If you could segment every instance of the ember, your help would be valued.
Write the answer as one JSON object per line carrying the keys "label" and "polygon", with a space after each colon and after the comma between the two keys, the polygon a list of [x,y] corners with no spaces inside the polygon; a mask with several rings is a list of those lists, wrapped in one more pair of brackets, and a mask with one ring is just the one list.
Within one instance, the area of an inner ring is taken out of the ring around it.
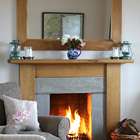
{"label": "ember", "polygon": [[68,134],[67,136],[67,140],[89,140],[89,139],[86,134],[82,133],[84,134],[79,133],[81,134],[78,134],[78,136],[76,136],[73,134]]}

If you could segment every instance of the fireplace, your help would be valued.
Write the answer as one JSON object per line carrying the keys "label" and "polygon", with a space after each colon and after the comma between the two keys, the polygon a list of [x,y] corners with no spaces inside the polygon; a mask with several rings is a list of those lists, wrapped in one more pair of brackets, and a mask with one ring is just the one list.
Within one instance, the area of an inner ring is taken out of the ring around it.
{"label": "fireplace", "polygon": [[[35,96],[37,95],[46,96],[46,99],[49,99],[49,93],[51,93],[51,92],[46,91],[47,95],[44,94],[45,92],[41,95],[40,93],[36,92],[35,86],[36,84],[35,78],[56,78],[77,77],[102,77],[106,78],[106,95],[104,94],[95,94],[94,88],[92,91],[88,91],[84,92],[84,93],[87,93],[92,92],[92,96],[96,96],[101,95],[99,99],[105,101],[103,102],[96,102],[96,98],[91,98],[93,99],[91,100],[95,99],[95,103],[101,103],[101,106],[106,107],[106,110],[97,112],[95,106],[94,112],[93,110],[94,105],[93,104],[94,102],[92,101],[92,114],[96,115],[98,117],[93,117],[96,118],[101,118],[98,116],[104,116],[104,115],[100,115],[100,112],[104,112],[103,114],[105,113],[105,119],[104,121],[106,125],[105,124],[106,131],[102,131],[99,127],[100,131],[98,134],[98,136],[106,132],[106,139],[110,139],[110,132],[113,128],[120,120],[120,72],[121,64],[128,63],[134,63],[134,60],[112,60],[108,59],[84,60],[45,60],[39,59],[41,60],[8,60],[9,63],[14,64],[19,64],[20,66],[19,72],[20,76],[20,87],[22,95],[22,99],[29,100],[35,100]],[[90,48],[92,48],[96,46],[92,44],[95,40],[89,41],[92,46],[94,46]],[[46,107],[47,101],[46,104],[42,104],[42,106],[49,110],[50,109]],[[71,93],[72,89],[67,90]],[[94,121],[92,119],[92,123],[95,125]],[[96,127],[100,126],[98,122]],[[66,93],[64,90],[63,92],[58,92],[61,93]],[[43,115],[47,115],[46,111]],[[80,91],[77,93],[83,93],[83,92]],[[95,133],[96,129],[92,131]],[[103,106],[102,103],[106,102]],[[53,44],[52,46],[56,46],[56,43],[55,45]],[[61,89],[65,89],[64,85],[63,88]],[[55,88],[58,90],[59,91],[59,88]],[[52,93],[56,93],[57,92],[52,92]],[[44,43],[45,45],[46,47],[46,43]],[[94,113],[95,110],[96,113]],[[54,43],[56,42],[55,40]],[[103,96],[105,95],[106,97]],[[44,97],[43,100],[45,99]],[[102,120],[104,119],[99,119]]]}
{"label": "fireplace", "polygon": [[[39,60],[9,60],[8,62],[12,64],[19,64],[20,70],[19,68],[20,80],[20,86],[22,95],[22,99],[31,100],[35,100],[35,93],[39,93],[35,91],[35,78],[49,78],[58,77],[56,78],[65,77],[106,77],[106,104],[103,105],[106,106],[106,132],[107,140],[110,140],[109,136],[112,129],[120,120],[120,72],[121,64],[128,63],[134,63],[134,60],[120,60],[98,59],[93,59],[89,60],[85,59],[81,60],[43,60],[39,58]],[[32,46],[36,50],[64,50],[61,45],[60,40],[52,40],[28,39],[27,32],[27,9],[27,0],[24,3],[22,0],[18,0],[17,3],[18,17],[17,15],[18,23],[18,38],[22,43],[22,47],[27,46]],[[86,40],[86,46],[84,49],[89,51],[106,50],[111,50],[113,46],[120,44],[121,40],[121,4],[122,0],[113,0],[112,3],[112,41],[92,40]],[[97,111],[94,115],[100,116]],[[47,100],[49,96],[42,94],[42,96],[46,96]],[[101,129],[98,135],[102,134]],[[100,94],[92,94],[97,96]],[[90,91],[94,93],[94,90]],[[95,97],[91,100],[96,99]],[[102,93],[102,98],[104,95]],[[94,104],[92,108],[93,110]]]}
{"label": "fireplace", "polygon": [[85,140],[100,139],[105,140],[105,115],[106,110],[105,105],[106,98],[105,89],[106,85],[105,82],[105,78],[101,77],[87,77],[81,78],[36,78],[36,99],[38,103],[39,116],[40,115],[44,115],[65,116],[70,116],[65,114],[68,112],[69,107],[71,110],[72,118],[75,118],[75,114],[77,109],[77,113],[80,117],[80,125],[78,129],[78,135],[71,135],[76,132],[70,132],[69,138],[70,137],[80,136],[84,138],[80,140]]}
{"label": "fireplace", "polygon": [[80,93],[78,94],[51,94],[50,97],[50,115],[57,116],[65,116],[69,118],[71,123],[71,127],[69,132],[69,136],[71,139],[73,135],[73,137],[78,137],[82,136],[84,137],[83,140],[85,139],[90,140],[92,139],[92,120],[91,116],[92,112],[92,102],[91,104],[92,98],[92,94],[90,93]]}

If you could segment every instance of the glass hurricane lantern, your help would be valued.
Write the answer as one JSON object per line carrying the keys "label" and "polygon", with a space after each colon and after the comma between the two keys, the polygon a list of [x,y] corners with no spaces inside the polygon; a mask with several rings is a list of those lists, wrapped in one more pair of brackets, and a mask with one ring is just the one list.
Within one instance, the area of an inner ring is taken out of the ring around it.
{"label": "glass hurricane lantern", "polygon": [[23,57],[19,56],[20,52],[20,46],[18,46],[22,43],[17,40],[14,40],[11,42],[10,43],[12,46],[10,50],[11,51],[9,59],[18,60],[23,59],[21,58]]}

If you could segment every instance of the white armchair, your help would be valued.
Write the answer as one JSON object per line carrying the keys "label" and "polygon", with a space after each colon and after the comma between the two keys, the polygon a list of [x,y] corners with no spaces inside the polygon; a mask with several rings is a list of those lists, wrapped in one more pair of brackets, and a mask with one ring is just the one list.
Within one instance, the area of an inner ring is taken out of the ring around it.
{"label": "white armchair", "polygon": [[[12,127],[7,127],[9,126],[4,127],[5,124],[6,126],[6,118],[4,104],[2,99],[2,95],[5,95],[10,96],[14,98],[20,99],[20,90],[18,84],[13,82],[9,82],[9,83],[0,84],[0,131],[4,130],[3,131],[3,134],[0,134],[0,140],[66,140],[67,138],[66,136],[68,133],[70,125],[69,119],[65,117],[59,116],[47,116],[39,117],[38,121],[39,121],[41,131],[17,131]],[[7,135],[8,134],[10,135]]]}

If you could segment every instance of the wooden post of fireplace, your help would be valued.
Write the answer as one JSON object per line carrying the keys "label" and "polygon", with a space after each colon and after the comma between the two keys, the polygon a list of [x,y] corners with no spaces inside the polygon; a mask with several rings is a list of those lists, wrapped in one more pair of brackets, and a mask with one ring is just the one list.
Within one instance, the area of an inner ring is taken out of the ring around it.
{"label": "wooden post of fireplace", "polygon": [[20,66],[20,86],[22,94],[22,99],[31,100],[35,100],[35,78],[51,78],[56,77],[54,78],[67,77],[106,77],[106,92],[107,96],[106,103],[106,111],[107,109],[106,118],[106,128],[108,136],[111,130],[120,120],[120,68],[121,64],[126,63],[133,63],[133,60],[9,60],[9,63],[15,64],[19,64]]}

